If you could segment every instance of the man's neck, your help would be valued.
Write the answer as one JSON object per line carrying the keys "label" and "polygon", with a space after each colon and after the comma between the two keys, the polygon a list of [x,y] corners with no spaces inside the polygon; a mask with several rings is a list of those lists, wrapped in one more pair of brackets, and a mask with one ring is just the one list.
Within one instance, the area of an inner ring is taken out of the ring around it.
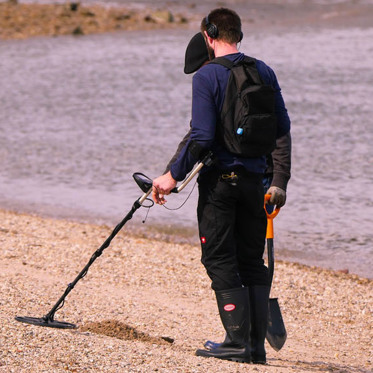
{"label": "man's neck", "polygon": [[214,50],[215,54],[215,57],[219,57],[224,56],[230,54],[238,53],[237,45],[235,44],[229,44],[220,42],[216,42]]}

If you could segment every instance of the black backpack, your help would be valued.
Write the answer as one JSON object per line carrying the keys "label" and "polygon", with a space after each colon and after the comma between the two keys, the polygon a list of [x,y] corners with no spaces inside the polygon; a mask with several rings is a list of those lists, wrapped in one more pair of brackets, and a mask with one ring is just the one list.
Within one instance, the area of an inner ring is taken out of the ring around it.
{"label": "black backpack", "polygon": [[216,58],[210,62],[222,65],[231,70],[225,94],[225,97],[217,129],[217,138],[224,146],[228,150],[234,154],[244,157],[260,157],[271,153],[275,147],[276,143],[277,121],[275,111],[275,90],[271,85],[264,84],[257,71],[255,59],[250,57],[245,56],[243,60],[235,64],[229,60],[223,57]]}

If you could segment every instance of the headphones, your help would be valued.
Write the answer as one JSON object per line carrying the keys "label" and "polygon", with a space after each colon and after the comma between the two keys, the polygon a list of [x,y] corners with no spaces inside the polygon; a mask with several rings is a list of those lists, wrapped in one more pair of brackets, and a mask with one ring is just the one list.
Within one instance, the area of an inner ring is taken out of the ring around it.
{"label": "headphones", "polygon": [[[205,19],[207,35],[213,39],[215,39],[218,37],[219,33],[219,31],[216,25],[212,23],[210,23],[208,16],[208,14]],[[240,31],[240,38],[238,42],[241,42],[243,35],[242,31]]]}
{"label": "headphones", "polygon": [[219,33],[218,29],[216,25],[209,22],[208,14],[205,19],[206,25],[206,31],[209,37],[213,38],[211,39],[215,39],[217,38]]}

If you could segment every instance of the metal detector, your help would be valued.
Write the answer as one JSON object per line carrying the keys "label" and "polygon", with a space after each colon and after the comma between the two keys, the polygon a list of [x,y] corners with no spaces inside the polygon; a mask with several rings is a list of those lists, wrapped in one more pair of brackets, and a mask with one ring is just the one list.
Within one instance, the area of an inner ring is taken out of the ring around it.
{"label": "metal detector", "polygon": [[[139,209],[147,199],[152,190],[152,180],[143,174],[138,172],[133,174],[133,177],[140,188],[145,193],[135,201],[131,209],[121,222],[115,227],[113,231],[100,248],[96,250],[86,265],[77,276],[72,283],[69,283],[64,293],[48,313],[44,316],[40,318],[27,316],[23,317],[19,316],[15,317],[16,320],[25,323],[40,326],[64,329],[72,329],[77,328],[75,324],[62,321],[58,321],[54,319],[55,313],[64,306],[65,299],[75,286],[79,280],[85,277],[90,267],[93,263],[110,244],[113,239],[126,223],[126,222],[132,218],[135,211]],[[212,154],[210,151],[183,182],[179,187],[174,188],[171,192],[173,193],[177,193],[184,189],[186,185],[190,182],[203,166],[208,166],[212,164]],[[152,207],[154,203],[152,203],[150,207]]]}

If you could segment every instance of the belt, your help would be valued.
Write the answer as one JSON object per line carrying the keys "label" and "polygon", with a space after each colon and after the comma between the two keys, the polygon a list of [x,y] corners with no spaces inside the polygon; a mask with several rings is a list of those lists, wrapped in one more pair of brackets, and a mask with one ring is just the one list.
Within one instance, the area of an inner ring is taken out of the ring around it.
{"label": "belt", "polygon": [[257,173],[253,173],[244,168],[245,167],[239,166],[241,167],[236,167],[229,170],[221,170],[219,173],[218,180],[221,181],[225,181],[230,183],[234,185],[236,185],[237,181],[242,177],[253,179],[262,179],[263,175]]}
{"label": "belt", "polygon": [[216,169],[209,172],[204,173],[199,176],[199,180],[202,181],[213,180],[229,182],[229,183],[236,184],[241,177],[257,179],[258,178],[260,179],[264,176],[261,174],[253,173],[247,170],[242,166],[237,167],[233,167],[229,169]]}

